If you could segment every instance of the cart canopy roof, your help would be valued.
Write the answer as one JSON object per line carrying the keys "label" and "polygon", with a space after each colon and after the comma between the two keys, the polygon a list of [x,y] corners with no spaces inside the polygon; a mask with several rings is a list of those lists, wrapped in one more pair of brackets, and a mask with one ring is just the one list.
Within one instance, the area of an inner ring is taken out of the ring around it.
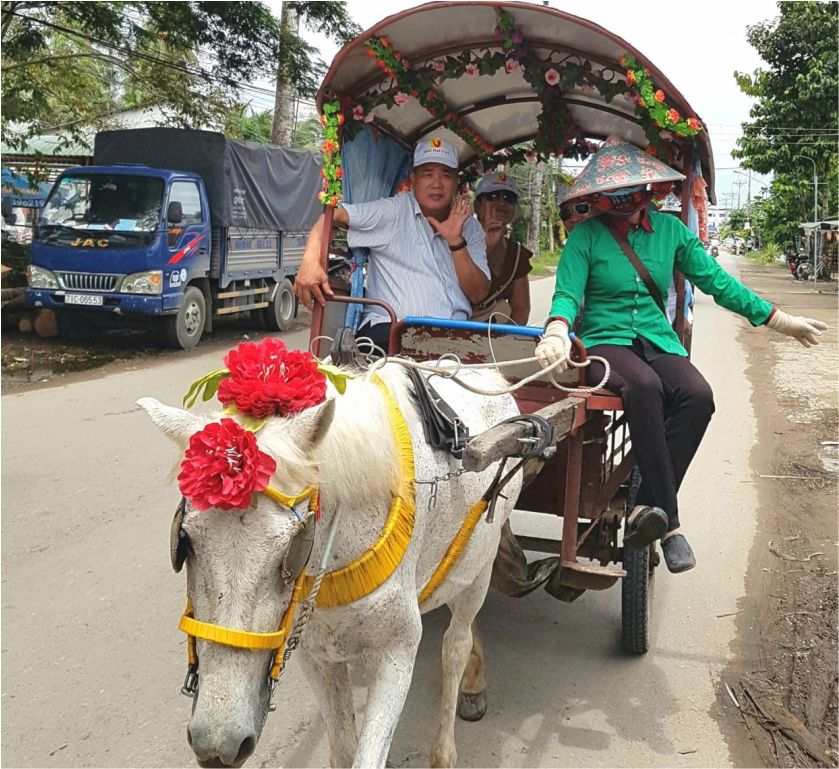
{"label": "cart canopy roof", "polygon": [[339,100],[348,138],[371,125],[407,146],[433,134],[457,146],[462,167],[499,157],[498,152],[534,139],[537,156],[556,155],[584,159],[593,149],[591,142],[615,135],[640,146],[685,173],[692,151],[698,154],[710,201],[715,203],[712,148],[706,129],[686,99],[656,66],[628,42],[591,21],[545,6],[525,2],[433,2],[390,16],[358,36],[336,55],[317,96],[320,111],[328,101]]}

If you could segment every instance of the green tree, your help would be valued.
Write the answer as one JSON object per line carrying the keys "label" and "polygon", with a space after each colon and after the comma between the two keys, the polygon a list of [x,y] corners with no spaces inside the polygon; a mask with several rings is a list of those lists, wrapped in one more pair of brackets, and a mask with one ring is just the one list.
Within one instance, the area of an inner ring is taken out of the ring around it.
{"label": "green tree", "polygon": [[268,7],[259,2],[43,2],[2,2],[2,128],[5,142],[21,148],[31,136],[54,130],[68,141],[84,141],[84,129],[99,126],[107,114],[123,107],[160,106],[171,125],[222,125],[231,105],[238,101],[242,83],[273,71],[280,51],[280,26]]}
{"label": "green tree", "polygon": [[735,77],[742,91],[756,100],[733,155],[742,160],[742,166],[763,173],[774,173],[769,198],[762,203],[764,212],[770,212],[779,218],[767,222],[767,233],[782,240],[795,231],[799,222],[812,219],[814,194],[813,173],[815,169],[821,183],[819,189],[819,216],[836,215],[837,205],[837,89],[839,82],[837,51],[837,2],[778,2],[778,17],[748,27],[747,39],[768,65],[750,74],[736,72]]}
{"label": "green tree", "polygon": [[249,111],[249,105],[241,104],[234,107],[226,116],[224,128],[225,135],[231,138],[270,144],[273,113],[269,110],[254,114]]}

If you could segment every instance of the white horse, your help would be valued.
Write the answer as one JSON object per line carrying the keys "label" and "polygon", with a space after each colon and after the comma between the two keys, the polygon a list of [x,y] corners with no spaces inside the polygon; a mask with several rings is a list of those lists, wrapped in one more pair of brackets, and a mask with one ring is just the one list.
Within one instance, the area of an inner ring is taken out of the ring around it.
{"label": "white horse", "polygon": [[[427,445],[409,380],[402,367],[391,363],[381,368],[379,385],[365,377],[353,378],[340,396],[330,387],[328,401],[288,418],[273,418],[256,434],[260,448],[278,462],[270,485],[292,496],[309,486],[318,487],[323,518],[317,526],[309,573],[317,568],[333,518],[341,514],[329,562],[330,571],[356,561],[381,535],[396,495],[405,490],[405,452],[392,428],[387,393],[395,400],[409,430],[416,484],[407,483],[409,497],[415,488],[415,520],[407,548],[388,578],[377,588],[346,605],[330,606],[326,581],[318,594],[318,605],[305,628],[299,658],[324,715],[332,766],[383,767],[408,692],[422,631],[421,614],[447,603],[453,616],[443,641],[440,716],[430,762],[433,767],[455,765],[454,724],[460,683],[468,662],[472,680],[464,692],[479,692],[483,684],[480,645],[473,646],[472,622],[484,602],[502,526],[508,518],[521,489],[521,474],[516,472],[495,507],[493,523],[479,520],[468,544],[443,582],[421,603],[419,599],[469,513],[489,488],[498,468],[497,463],[481,473],[468,473],[437,483],[435,500],[430,505],[431,481],[459,468],[456,459]],[[186,509],[182,528],[189,541],[187,588],[196,620],[235,629],[267,633],[275,630],[290,601],[291,584],[278,576],[295,529],[292,510],[263,494],[255,494],[251,507],[235,511]],[[200,682],[188,731],[188,739],[201,766],[240,766],[253,751],[266,719],[271,651],[255,651],[199,640]],[[475,435],[520,412],[511,396],[477,396],[438,376],[432,383]],[[201,417],[146,397],[138,402],[158,426],[182,443],[219,416]],[[360,663],[366,668],[368,695],[360,731],[356,727],[347,663]],[[497,373],[468,371],[461,375],[484,390],[499,390],[505,382]]]}

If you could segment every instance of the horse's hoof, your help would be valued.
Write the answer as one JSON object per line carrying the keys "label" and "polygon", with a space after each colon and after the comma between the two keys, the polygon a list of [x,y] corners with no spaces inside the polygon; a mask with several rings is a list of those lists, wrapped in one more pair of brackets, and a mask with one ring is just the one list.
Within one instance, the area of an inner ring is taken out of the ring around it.
{"label": "horse's hoof", "polygon": [[486,689],[481,691],[474,693],[461,692],[459,696],[458,710],[458,714],[461,719],[466,721],[473,722],[477,721],[483,718],[486,713],[487,707]]}

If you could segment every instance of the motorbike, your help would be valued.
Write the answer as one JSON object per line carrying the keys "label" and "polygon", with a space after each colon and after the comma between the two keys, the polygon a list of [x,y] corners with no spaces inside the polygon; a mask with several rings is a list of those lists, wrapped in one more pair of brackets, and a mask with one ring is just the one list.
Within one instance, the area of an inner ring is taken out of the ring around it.
{"label": "motorbike", "polygon": [[719,254],[719,248],[716,246],[712,246],[710,250],[710,255],[714,258],[718,258]]}
{"label": "motorbike", "polygon": [[787,265],[794,280],[807,280],[812,272],[812,267],[806,255],[804,254],[788,253],[786,256]]}

